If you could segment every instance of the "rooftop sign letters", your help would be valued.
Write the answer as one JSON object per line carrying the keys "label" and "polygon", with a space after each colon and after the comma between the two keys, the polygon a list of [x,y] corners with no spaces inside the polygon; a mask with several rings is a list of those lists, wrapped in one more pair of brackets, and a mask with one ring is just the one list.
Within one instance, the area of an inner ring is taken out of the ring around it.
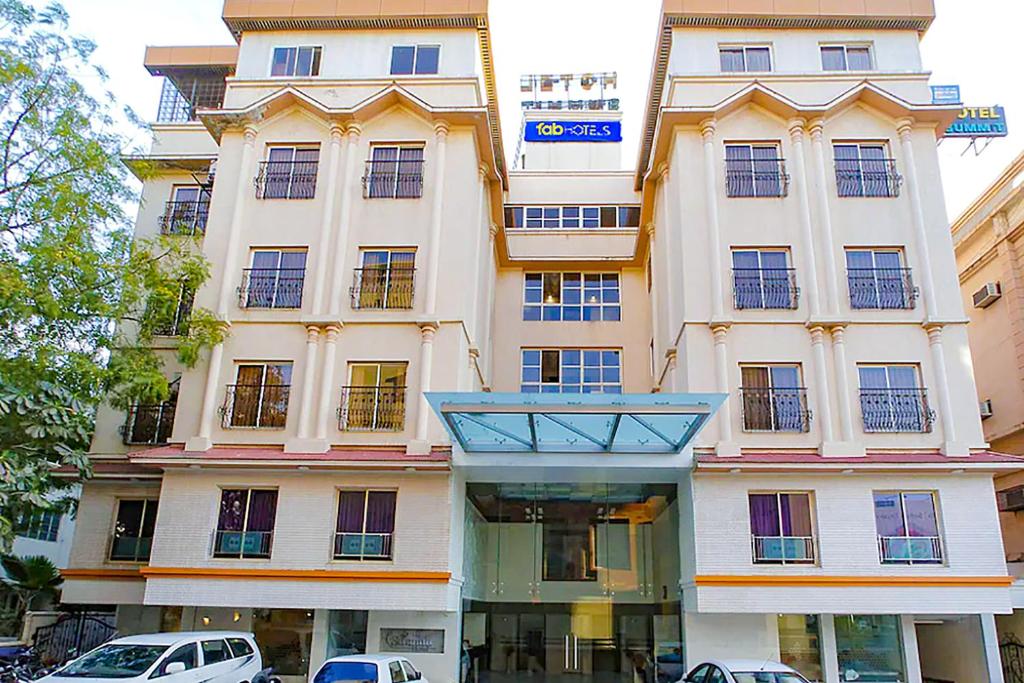
{"label": "rooftop sign letters", "polygon": [[557,120],[542,120],[540,121],[527,121],[524,139],[528,142],[621,142],[621,121],[579,121]]}
{"label": "rooftop sign letters", "polygon": [[984,138],[1005,137],[1008,133],[1005,113],[1003,107],[999,106],[989,107],[966,107],[962,109],[958,117],[945,132],[944,137],[951,138]]}

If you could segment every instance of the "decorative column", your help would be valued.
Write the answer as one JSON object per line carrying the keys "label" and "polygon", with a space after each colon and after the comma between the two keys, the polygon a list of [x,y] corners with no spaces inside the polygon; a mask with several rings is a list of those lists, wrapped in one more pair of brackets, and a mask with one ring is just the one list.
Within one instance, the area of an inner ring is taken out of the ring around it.
{"label": "decorative column", "polygon": [[854,431],[851,398],[851,385],[849,380],[847,358],[845,348],[845,326],[839,325],[831,328],[833,357],[836,379],[836,392],[840,426],[840,437],[843,442],[854,443]]}
{"label": "decorative column", "polygon": [[812,350],[814,361],[814,370],[816,389],[818,400],[815,405],[816,418],[821,430],[823,454],[834,440],[833,421],[831,410],[830,396],[831,392],[828,377],[824,344],[824,328],[819,325],[812,325],[809,330],[811,337]]}
{"label": "decorative column", "polygon": [[[206,451],[212,447],[212,427],[216,415],[218,387],[223,359],[224,342],[220,342],[211,348],[201,408],[198,434],[186,441],[185,451]],[[226,328],[230,327],[229,322],[220,323]]]}
{"label": "decorative column", "polygon": [[903,645],[903,653],[905,658],[906,676],[907,683],[922,683],[922,677],[916,627],[913,614],[902,614],[898,616],[901,630],[901,638]]}
{"label": "decorative column", "polygon": [[421,337],[421,343],[419,385],[420,400],[415,403],[418,407],[414,440],[410,442],[407,449],[409,453],[424,454],[430,452],[430,444],[427,438],[428,421],[430,408],[424,395],[431,390],[433,344],[438,327],[437,323],[424,323],[420,325]]}
{"label": "decorative column", "polygon": [[[495,243],[499,228],[496,224],[491,223],[489,229],[488,251],[486,257],[484,311],[484,327],[488,349],[493,349],[493,341],[491,333],[491,324],[493,312],[493,299],[492,290],[495,286],[496,271],[495,256]],[[485,361],[485,370],[484,374],[485,384],[484,390],[490,390],[486,383],[487,378],[492,377],[494,352],[490,351]]]}
{"label": "decorative column", "polygon": [[820,614],[819,618],[820,640],[820,653],[823,679],[825,683],[841,683],[838,661],[838,651],[836,640],[834,614]]}
{"label": "decorative column", "polygon": [[720,456],[741,456],[740,448],[733,440],[733,427],[730,401],[731,395],[728,378],[729,368],[727,342],[728,324],[719,324],[712,327],[714,346],[714,356],[716,383],[717,392],[726,394],[727,398],[718,411],[719,441],[716,447],[716,454]]}
{"label": "decorative column", "polygon": [[666,350],[665,354],[666,364],[667,391],[670,393],[677,391],[677,385],[675,376],[675,372],[678,364],[678,350],[674,347]]}
{"label": "decorative column", "polygon": [[330,267],[333,273],[329,311],[332,317],[340,317],[347,278],[351,275],[345,272],[352,206],[354,202],[356,165],[356,155],[362,128],[358,123],[348,123],[344,156],[344,169],[341,182],[341,202],[337,228],[335,232],[334,258]]}
{"label": "decorative column", "polygon": [[824,144],[823,125],[820,119],[810,123],[809,131],[812,142],[812,149],[817,181],[817,197],[821,242],[825,257],[826,287],[828,296],[827,309],[831,314],[838,314],[839,306],[838,274],[836,264],[837,257],[834,245],[834,233],[831,219],[830,196],[830,188]]}
{"label": "decorative column", "polygon": [[906,188],[911,204],[911,212],[915,235],[916,247],[922,272],[917,275],[922,288],[927,318],[931,320],[937,320],[937,312],[932,268],[926,228],[920,191],[920,187],[914,154],[912,137],[913,127],[913,119],[904,119],[898,123],[898,128],[906,180]]}
{"label": "decorative column", "polygon": [[446,121],[438,121],[434,123],[435,139],[435,164],[433,178],[432,208],[428,260],[427,284],[425,310],[426,316],[431,316],[436,311],[440,261],[443,208],[445,181],[446,144],[450,127]]}
{"label": "decorative column", "polygon": [[342,125],[337,123],[332,123],[330,130],[330,139],[328,157],[328,169],[319,241],[319,248],[317,252],[314,292],[312,310],[315,315],[320,315],[324,313],[324,304],[325,292],[328,269],[328,258],[335,203],[335,197],[338,192],[337,180],[344,138],[344,129]]}
{"label": "decorative column", "polygon": [[992,613],[980,614],[982,644],[987,671],[989,683],[1004,683],[1004,676],[999,645],[1000,641],[995,619]]}
{"label": "decorative column", "polygon": [[[659,168],[659,187],[661,194],[664,231],[663,238],[667,256],[670,260],[673,247],[672,222],[670,215],[669,188],[669,167],[663,163]],[[675,305],[675,294],[676,288],[672,269],[667,268],[665,275],[665,300],[666,310],[665,314],[666,326],[670,337],[672,333]]]}
{"label": "decorative column", "polygon": [[[659,306],[659,288],[654,281],[656,270],[655,256],[656,252],[655,248],[656,228],[654,223],[648,223],[645,227],[648,237],[648,251],[650,262],[649,272],[651,280],[650,287],[650,299],[652,334],[654,345],[654,360],[656,363],[660,340],[661,312]],[[659,367],[653,367],[652,389],[660,389],[659,374]]]}
{"label": "decorative column", "polygon": [[969,450],[966,445],[958,443],[955,420],[950,393],[942,338],[943,326],[939,324],[925,326],[928,337],[935,377],[937,398],[944,439],[943,453],[948,456],[969,456]]}
{"label": "decorative column", "polygon": [[[802,278],[806,284],[808,305],[812,319],[818,319],[821,312],[815,250],[815,241],[808,196],[804,146],[804,129],[805,121],[801,119],[793,119],[788,125],[793,151],[793,168],[795,176],[794,188],[799,203],[800,225],[805,254],[805,266],[806,272]],[[834,258],[831,252],[826,252],[826,261]]]}
{"label": "decorative column", "polygon": [[329,449],[329,443],[327,443],[328,424],[331,413],[336,358],[337,339],[342,329],[341,323],[327,325],[325,329],[323,366],[321,372],[321,383],[317,414],[316,439],[324,443],[325,450]]}
{"label": "decorative column", "polygon": [[472,391],[476,380],[480,376],[479,369],[479,359],[480,353],[478,348],[471,346],[468,350],[468,365],[470,376],[470,385],[462,390],[467,390]]}
{"label": "decorative column", "polygon": [[303,382],[299,408],[299,422],[297,435],[300,440],[309,438],[312,432],[314,407],[313,403],[314,387],[316,376],[316,366],[320,336],[320,328],[315,325],[306,325],[306,351],[303,378]]}
{"label": "decorative column", "polygon": [[724,321],[724,295],[722,278],[723,268],[718,207],[715,143],[716,124],[714,119],[708,119],[700,124],[700,132],[703,140],[706,214],[710,252],[709,266],[711,283],[712,309],[712,321]]}
{"label": "decorative column", "polygon": [[247,125],[244,130],[244,138],[237,181],[235,199],[223,265],[223,272],[216,313],[220,319],[227,320],[229,306],[234,288],[236,274],[240,236],[243,225],[247,200],[251,198],[246,195],[254,190],[249,180],[252,170],[257,130],[253,125]]}
{"label": "decorative column", "polygon": [[[483,263],[485,257],[482,253],[483,239],[483,227],[485,223],[486,216],[488,180],[488,167],[482,163],[478,168],[478,177],[480,185],[478,208],[478,216],[474,231],[476,236],[474,248],[474,274],[473,279],[475,296],[473,300],[473,320],[478,344],[483,316],[481,310],[482,296],[484,288],[481,278]],[[490,220],[486,220],[486,224],[490,224]],[[485,258],[489,260],[489,255]]]}

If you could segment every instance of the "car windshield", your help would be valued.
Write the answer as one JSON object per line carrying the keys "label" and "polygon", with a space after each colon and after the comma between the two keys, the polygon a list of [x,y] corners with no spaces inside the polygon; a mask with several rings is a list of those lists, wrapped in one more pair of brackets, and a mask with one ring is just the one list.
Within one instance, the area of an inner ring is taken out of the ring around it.
{"label": "car windshield", "polygon": [[806,679],[799,675],[794,673],[782,672],[732,672],[737,683],[807,683]]}
{"label": "car windshield", "polygon": [[87,654],[52,675],[59,677],[100,678],[118,679],[139,676],[149,669],[166,650],[168,646],[122,644],[107,644]]}
{"label": "car windshield", "polygon": [[361,662],[328,662],[319,670],[314,679],[313,683],[376,683],[378,679],[377,667],[375,663]]}

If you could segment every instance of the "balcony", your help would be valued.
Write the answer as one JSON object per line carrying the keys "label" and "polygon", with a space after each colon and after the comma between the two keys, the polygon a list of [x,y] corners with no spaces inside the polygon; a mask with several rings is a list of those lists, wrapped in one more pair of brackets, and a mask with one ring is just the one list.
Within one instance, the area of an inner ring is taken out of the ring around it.
{"label": "balcony", "polygon": [[315,194],[318,166],[318,161],[262,161],[259,166],[259,172],[255,180],[256,193],[257,199],[313,199]]}
{"label": "balcony", "polygon": [[796,286],[796,271],[791,268],[733,268],[733,283],[734,305],[737,310],[756,309],[797,309],[800,289]]}
{"label": "balcony", "polygon": [[168,442],[173,426],[176,406],[176,402],[165,402],[157,405],[137,405],[129,408],[126,421],[122,428],[123,442],[127,445],[153,445],[164,444]]}
{"label": "balcony", "polygon": [[789,176],[785,171],[785,160],[781,158],[726,160],[726,193],[729,198],[775,198],[788,196]]}
{"label": "balcony", "polygon": [[422,196],[423,188],[423,160],[382,161],[378,160],[367,160],[365,164],[365,172],[362,179],[363,191],[363,197],[368,199],[383,198],[399,199],[404,198],[418,198]]}
{"label": "balcony", "polygon": [[815,560],[815,545],[813,537],[780,536],[751,536],[753,562],[757,564],[813,564]]}
{"label": "balcony", "polygon": [[392,559],[393,533],[357,533],[339,532],[335,534],[334,542],[333,559],[338,560],[388,560]]}
{"label": "balcony", "polygon": [[153,538],[119,535],[115,533],[110,540],[109,561],[128,562],[149,562]]}
{"label": "balcony", "polygon": [[351,300],[353,309],[362,310],[407,310],[413,308],[415,268],[395,268],[363,268],[354,270],[353,284],[350,290]]}
{"label": "balcony", "polygon": [[899,389],[895,388],[866,389],[862,388],[860,392],[860,399],[864,431],[870,433],[926,433],[931,431],[934,420],[935,412],[929,408],[926,389],[918,388]]}
{"label": "balcony", "polygon": [[273,536],[273,531],[237,531],[219,530],[214,533],[213,542],[213,558],[247,558],[270,559]]}
{"label": "balcony", "polygon": [[243,270],[242,282],[238,290],[240,307],[248,309],[301,309],[305,268],[252,268]]}
{"label": "balcony", "polygon": [[235,384],[226,386],[225,401],[221,409],[223,428],[246,428],[281,429],[285,427],[291,385],[280,384],[246,385]]}
{"label": "balcony", "polygon": [[205,233],[209,210],[209,200],[202,201],[168,201],[165,206],[165,212],[159,219],[161,235],[179,235],[190,236],[201,235]]}
{"label": "balcony", "polygon": [[848,273],[848,281],[851,308],[863,310],[871,309],[882,310],[914,309],[918,295],[918,290],[913,283],[911,269],[907,268],[849,268]]}
{"label": "balcony", "polygon": [[174,82],[169,78],[164,79],[156,118],[158,123],[185,123],[197,120],[196,111],[201,108],[218,109],[222,107],[227,83],[223,75],[203,75],[178,73]]}
{"label": "balcony", "polygon": [[812,413],[807,407],[806,388],[741,387],[741,398],[743,425],[744,430],[750,432],[808,432]]}
{"label": "balcony", "polygon": [[344,431],[387,431],[396,432],[404,430],[406,387],[378,386],[342,386],[341,407],[339,411],[339,430]]}
{"label": "balcony", "polygon": [[835,163],[838,197],[898,197],[903,178],[897,171],[894,159],[842,159],[836,158]]}
{"label": "balcony", "polygon": [[943,559],[941,539],[936,536],[879,536],[878,541],[881,563],[886,564],[941,564]]}

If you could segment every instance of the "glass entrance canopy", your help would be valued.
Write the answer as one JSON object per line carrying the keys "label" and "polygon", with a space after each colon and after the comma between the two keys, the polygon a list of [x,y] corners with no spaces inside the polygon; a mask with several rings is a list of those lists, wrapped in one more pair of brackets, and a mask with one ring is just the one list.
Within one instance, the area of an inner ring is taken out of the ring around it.
{"label": "glass entrance canopy", "polygon": [[724,401],[724,394],[553,394],[468,392],[446,393],[428,392],[426,398],[453,438],[466,453],[655,453],[676,454],[683,450]]}

